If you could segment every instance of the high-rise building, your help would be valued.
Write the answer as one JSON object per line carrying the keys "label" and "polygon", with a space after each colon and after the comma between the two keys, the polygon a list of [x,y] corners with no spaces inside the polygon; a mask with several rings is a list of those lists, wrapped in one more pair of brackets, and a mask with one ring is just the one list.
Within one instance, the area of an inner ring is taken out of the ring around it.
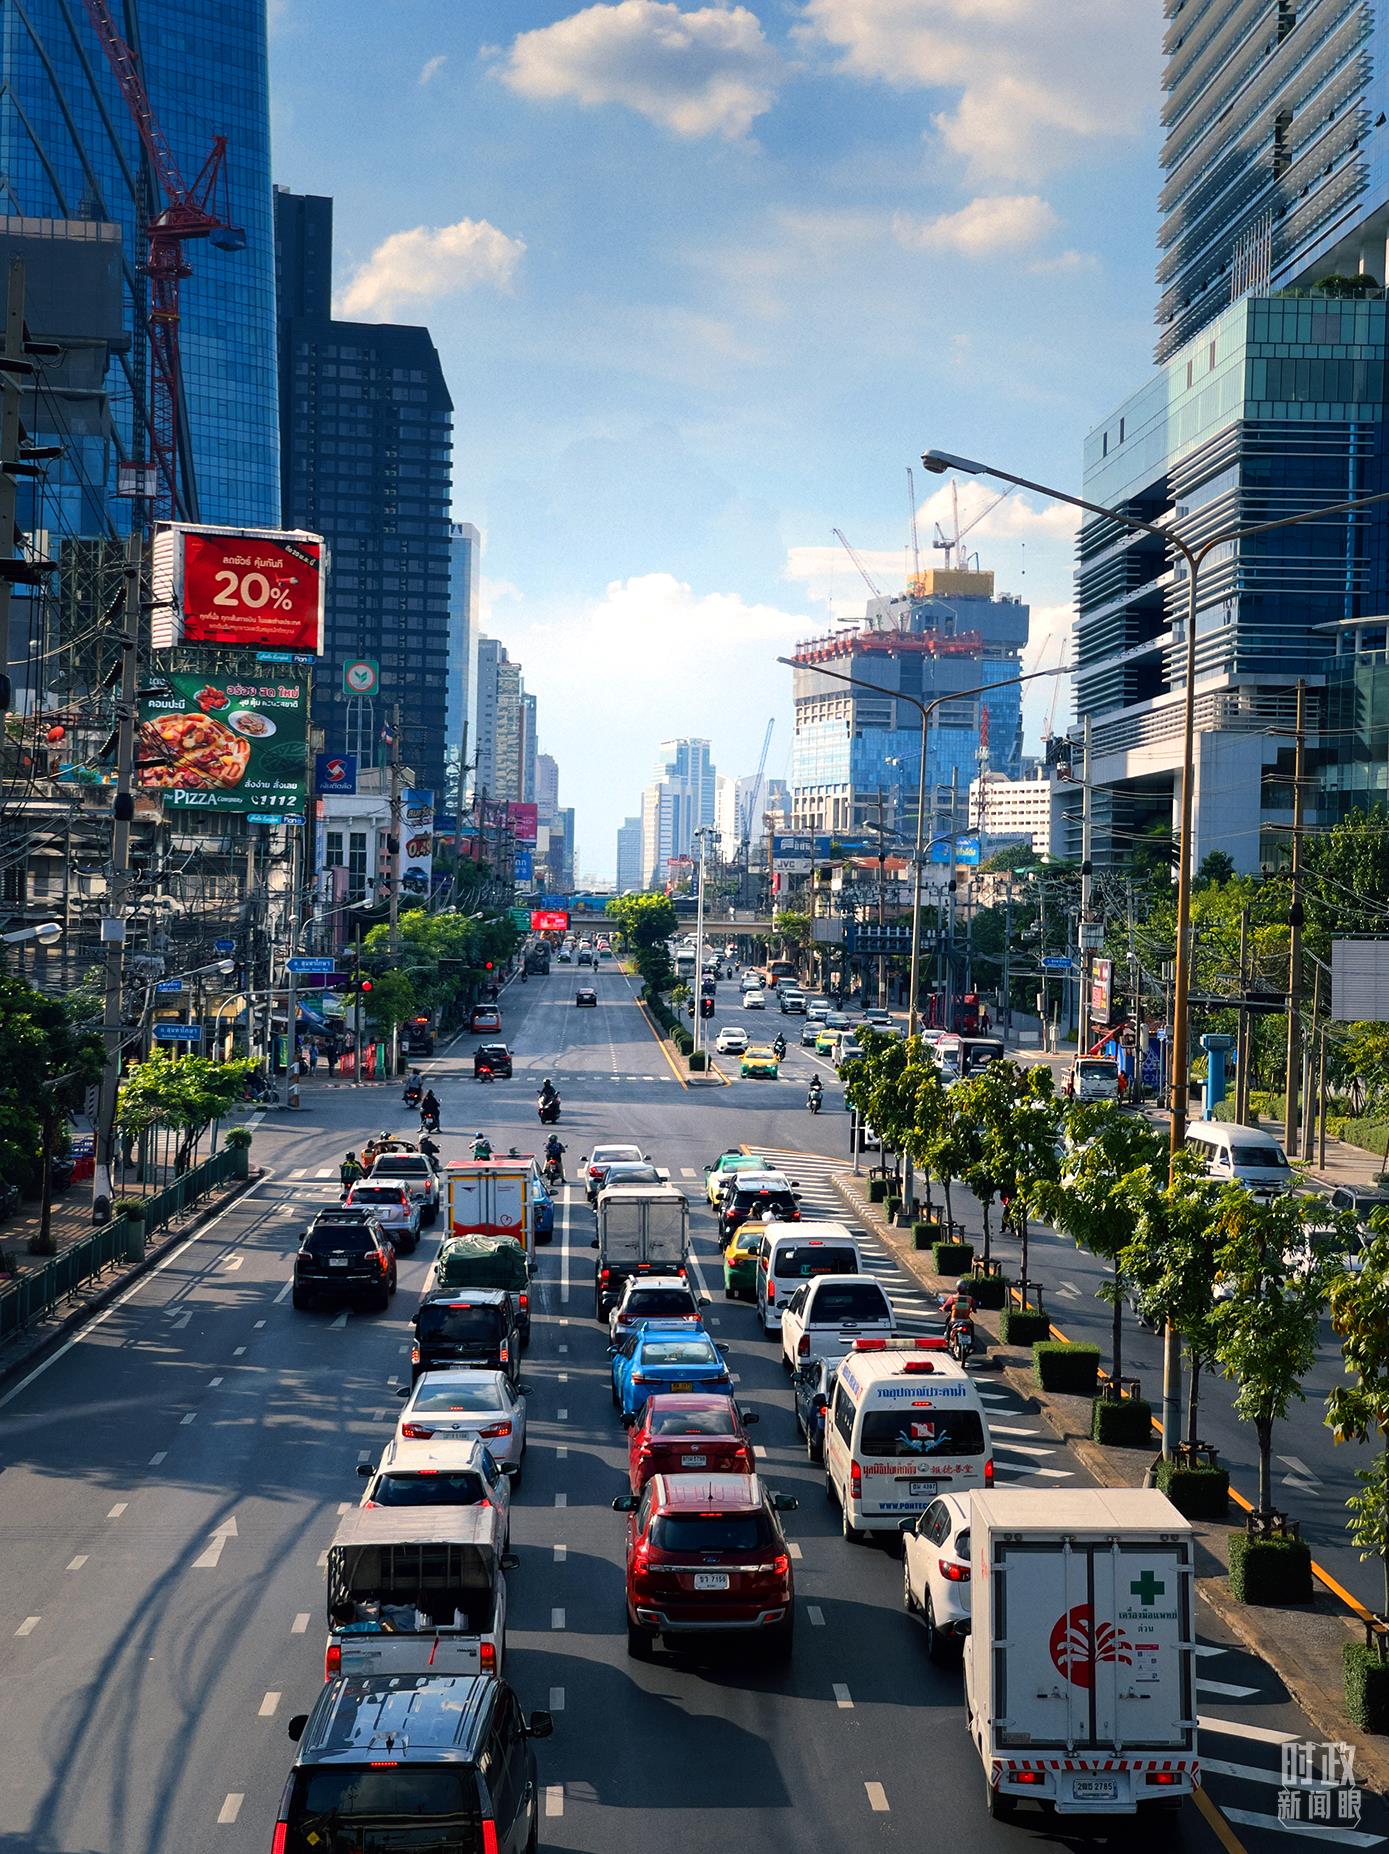
{"label": "high-rise building", "polygon": [[545,753],[538,753],[536,761],[536,775],[535,798],[541,823],[551,823],[555,818],[559,808],[559,771],[557,763],[553,756]]}
{"label": "high-rise building", "polygon": [[[433,342],[424,327],[342,322],[331,315],[332,200],[275,190],[275,213],[281,294],[280,353],[283,513],[286,522],[325,534],[333,557],[328,583],[325,658],[315,688],[314,719],[331,747],[372,759],[395,703],[400,705],[404,752],[422,787],[444,792],[454,538],[449,519],[453,407]],[[359,658],[379,664],[379,686],[371,698],[350,698],[341,684],[344,665]]]}
{"label": "high-rise building", "polygon": [[523,801],[530,803],[537,800],[537,768],[538,756],[537,733],[537,704],[535,695],[523,689],[521,697],[520,794]]}
{"label": "high-rise building", "polygon": [[716,776],[707,740],[683,738],[662,742],[658,750],[655,780],[643,792],[643,887],[664,887],[672,861],[691,857],[695,850],[694,831],[715,823]]}
{"label": "high-rise building", "polygon": [[476,793],[492,798],[496,791],[496,750],[498,667],[506,658],[505,648],[495,639],[480,635],[478,642],[475,716],[477,733],[473,787]]}
{"label": "high-rise building", "polygon": [[[915,833],[922,736],[919,708],[894,698],[900,693],[922,700],[941,698],[928,730],[928,829],[943,836],[961,828],[970,780],[978,774],[982,741],[992,767],[1016,778],[1022,764],[1021,691],[1016,682],[1029,625],[1030,609],[1013,596],[995,596],[993,572],[934,569],[920,575],[909,594],[870,600],[862,626],[800,644],[792,677],[795,708],[792,766],[793,829],[820,833],[861,833],[876,824],[880,802],[904,833]],[[847,684],[816,672],[818,663],[852,674],[884,692]]]}
{"label": "high-rise building", "polygon": [[[211,522],[273,526],[280,516],[274,236],[270,169],[268,68],[265,0],[126,0],[116,11],[120,31],[135,51],[156,117],[186,181],[192,183],[219,133],[226,133],[230,215],[245,234],[244,246],[233,251],[205,238],[188,247],[193,275],[182,284],[180,341],[185,420],[181,472],[188,516]],[[28,221],[108,222],[120,228],[124,324],[129,340],[113,357],[106,377],[116,438],[95,461],[104,527],[92,530],[91,496],[74,532],[127,532],[133,505],[118,496],[117,463],[147,460],[148,363],[146,249],[142,229],[164,203],[128,107],[86,11],[67,0],[26,0],[0,12],[0,213]],[[94,463],[74,450],[45,473],[53,494],[80,509],[83,475]]]}
{"label": "high-rise building", "polygon": [[522,802],[524,789],[524,694],[521,665],[510,660],[503,649],[496,671],[496,699],[494,749],[494,786],[489,796],[497,801]]}
{"label": "high-rise building", "polygon": [[638,816],[626,818],[617,833],[615,888],[619,895],[642,889],[645,885],[642,846],[642,818]]}
{"label": "high-rise building", "polygon": [[1159,361],[1169,361],[1241,295],[1263,295],[1332,275],[1367,273],[1382,285],[1389,270],[1389,137],[1384,73],[1389,66],[1389,7],[1377,0],[1167,0],[1163,167],[1158,288]]}
{"label": "high-rise building", "polygon": [[717,774],[716,779],[715,808],[715,825],[718,830],[720,855],[729,861],[736,856],[739,842],[739,824],[738,789],[741,781],[729,775]]}
{"label": "high-rise building", "polygon": [[472,786],[468,769],[477,752],[477,687],[478,677],[480,538],[477,528],[468,522],[451,524],[450,620],[448,646],[448,688],[446,708],[446,755],[449,765],[450,809],[462,810],[464,794]]}

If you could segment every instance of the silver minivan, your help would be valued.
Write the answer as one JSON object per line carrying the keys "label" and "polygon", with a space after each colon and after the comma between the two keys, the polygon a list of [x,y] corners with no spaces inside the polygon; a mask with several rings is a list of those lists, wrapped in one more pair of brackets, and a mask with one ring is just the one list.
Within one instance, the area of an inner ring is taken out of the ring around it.
{"label": "silver minivan", "polygon": [[1207,1176],[1219,1182],[1237,1182],[1256,1192],[1283,1192],[1292,1188],[1293,1176],[1287,1156],[1279,1140],[1267,1132],[1235,1123],[1200,1121],[1188,1125],[1185,1146],[1200,1156]]}

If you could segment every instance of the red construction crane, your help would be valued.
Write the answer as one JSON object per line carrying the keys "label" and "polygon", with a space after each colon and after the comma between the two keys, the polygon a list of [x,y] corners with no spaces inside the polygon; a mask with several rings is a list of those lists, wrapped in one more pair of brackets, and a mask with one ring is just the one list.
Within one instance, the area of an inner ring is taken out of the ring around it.
{"label": "red construction crane", "polygon": [[174,519],[194,511],[185,508],[178,492],[181,406],[180,283],[193,272],[183,247],[186,241],[207,237],[220,250],[244,249],[245,232],[231,223],[225,136],[215,135],[210,151],[191,187],[183,181],[176,159],[156,115],[134,52],[119,33],[106,0],[84,0],[86,11],[123,94],[166,206],[147,226],[149,291],[147,327],[151,368],[148,425],[151,459],[157,474],[153,516]]}

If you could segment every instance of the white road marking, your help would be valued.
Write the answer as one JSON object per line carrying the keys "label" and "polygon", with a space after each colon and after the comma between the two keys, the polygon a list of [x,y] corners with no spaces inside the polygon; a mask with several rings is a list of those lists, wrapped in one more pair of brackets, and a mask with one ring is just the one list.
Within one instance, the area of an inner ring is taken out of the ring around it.
{"label": "white road marking", "polygon": [[1385,1837],[1347,1828],[1340,1825],[1300,1822],[1283,1822],[1274,1815],[1224,1806],[1222,1812],[1228,1821],[1248,1827],[1279,1833],[1292,1834],[1324,1840],[1334,1840],[1347,1847],[1368,1849],[1382,1844]]}
{"label": "white road marking", "polygon": [[812,1626],[819,1627],[825,1626],[825,1619],[822,1611],[818,1606],[810,1605],[807,1609],[807,1616]]}
{"label": "white road marking", "polygon": [[290,1179],[297,1180],[305,1179],[309,1174],[307,1168],[298,1168],[290,1171],[287,1175]]}
{"label": "white road marking", "polygon": [[187,1327],[191,1319],[191,1313],[185,1310],[178,1318],[174,1319],[171,1326],[171,1330],[180,1330]]}
{"label": "white road marking", "polygon": [[868,1781],[864,1785],[870,1807],[874,1812],[889,1812],[889,1805],[883,1785],[877,1782]]}
{"label": "white road marking", "polygon": [[559,1353],[563,1354],[567,1354],[569,1349],[567,1343],[563,1343],[558,1346]]}
{"label": "white road marking", "polygon": [[196,1419],[196,1412],[186,1412],[181,1419],[181,1426],[187,1426],[192,1424]]}
{"label": "white road marking", "polygon": [[545,1785],[545,1813],[548,1819],[562,1817],[564,1809],[564,1793],[563,1786],[559,1784]]}
{"label": "white road marking", "polygon": [[88,1555],[78,1555],[72,1559],[66,1567],[67,1571],[72,1572],[80,1570],[89,1560]]}
{"label": "white road marking", "polygon": [[567,1406],[562,1406],[557,1409],[556,1415],[558,1421],[565,1421],[568,1417],[568,1410]]}
{"label": "white road marking", "polygon": [[1278,1459],[1282,1462],[1300,1479],[1313,1487],[1320,1487],[1322,1484],[1315,1472],[1298,1458],[1286,1455],[1279,1455]]}
{"label": "white road marking", "polygon": [[1238,1722],[1198,1715],[1198,1730],[1216,1735],[1227,1735],[1245,1738],[1255,1742],[1281,1745],[1303,1742],[1300,1734]]}
{"label": "white road marking", "polygon": [[554,1712],[562,1712],[565,1708],[565,1688],[561,1686],[551,1686],[549,1693],[549,1711]]}
{"label": "white road marking", "polygon": [[563,1492],[557,1492],[555,1496],[555,1508],[567,1508],[567,1494]]}
{"label": "white road marking", "polygon": [[271,1690],[266,1692],[260,1704],[257,1716],[261,1718],[269,1718],[274,1716],[282,1696],[280,1692]]}
{"label": "white road marking", "polygon": [[767,1455],[767,1450],[764,1444],[754,1444],[754,1453],[756,1457],[765,1459]]}
{"label": "white road marking", "polygon": [[119,1502],[111,1508],[106,1516],[109,1519],[116,1519],[123,1515],[127,1508],[128,1502]]}
{"label": "white road marking", "polygon": [[788,1544],[788,1550],[790,1557],[794,1560],[800,1560],[803,1555],[801,1545],[797,1542],[793,1541]]}
{"label": "white road marking", "polygon": [[554,1560],[555,1563],[562,1563],[566,1561],[567,1555],[567,1545],[558,1543],[553,1546]]}
{"label": "white road marking", "polygon": [[558,1373],[558,1382],[561,1384],[565,1384],[569,1381],[567,1373]]}
{"label": "white road marking", "polygon": [[244,1256],[239,1255],[226,1260],[226,1272],[234,1272],[240,1270],[244,1263]]}
{"label": "white road marking", "polygon": [[566,1304],[570,1297],[570,1249],[572,1192],[567,1183],[563,1191],[561,1214],[562,1234],[560,1249],[560,1301]]}
{"label": "white road marking", "polygon": [[[1209,1759],[1202,1755],[1200,1764],[1203,1776],[1211,1773],[1280,1789],[1285,1787],[1281,1771],[1220,1760]],[[1299,1779],[1297,1787],[1304,1790],[1338,1788],[1320,1779],[1303,1777]]]}
{"label": "white road marking", "polygon": [[1006,1426],[990,1422],[989,1429],[991,1436],[1034,1436],[1044,1433],[1039,1428]]}
{"label": "white road marking", "polygon": [[[283,1303],[288,1297],[292,1290],[292,1281],[286,1281],[275,1297],[273,1304],[277,1305]],[[257,1324],[265,1324],[261,1322]]]}
{"label": "white road marking", "polygon": [[209,1382],[208,1389],[215,1389],[221,1386],[223,1382],[223,1376],[214,1376]]}
{"label": "white road marking", "polygon": [[1234,1685],[1198,1678],[1196,1682],[1197,1693],[1208,1698],[1229,1699],[1246,1699],[1254,1696],[1259,1689],[1238,1685]]}
{"label": "white road marking", "polygon": [[344,1515],[350,1510],[352,1502],[339,1502],[337,1510],[339,1517]]}
{"label": "white road marking", "polygon": [[265,1328],[266,1322],[264,1319],[254,1322],[253,1330],[259,1330]]}
{"label": "white road marking", "polygon": [[345,1328],[348,1322],[349,1315],[347,1310],[343,1310],[330,1323],[330,1329],[335,1329],[340,1330]]}
{"label": "white road marking", "polygon": [[198,1558],[194,1560],[192,1568],[217,1568],[227,1538],[239,1536],[234,1514],[213,1531],[210,1541]]}
{"label": "white road marking", "polygon": [[557,1446],[556,1454],[558,1460],[566,1460],[568,1456],[568,1447],[564,1445]]}
{"label": "white road marking", "polygon": [[167,1451],[160,1451],[155,1453],[150,1459],[150,1467],[156,1467],[162,1464],[167,1456]]}
{"label": "white road marking", "polygon": [[244,1793],[227,1793],[216,1820],[219,1825],[232,1825],[237,1821],[244,1798]]}
{"label": "white road marking", "polygon": [[325,1180],[329,1178],[333,1175],[331,1169],[316,1170],[313,1175],[315,1180]]}
{"label": "white road marking", "polygon": [[32,1634],[39,1624],[41,1617],[36,1615],[24,1619],[14,1632],[16,1637],[26,1637]]}
{"label": "white road marking", "polygon": [[551,1630],[562,1630],[566,1627],[565,1618],[565,1608],[560,1606],[553,1606],[551,1610]]}
{"label": "white road marking", "polygon": [[697,1174],[694,1168],[690,1167],[681,1167],[680,1172],[681,1178],[695,1178]]}
{"label": "white road marking", "polygon": [[841,1683],[833,1683],[832,1690],[838,1710],[853,1710],[853,1703],[848,1686]]}
{"label": "white road marking", "polygon": [[999,1455],[1018,1455],[1031,1458],[1045,1458],[1056,1454],[1056,1446],[1042,1447],[1026,1444],[1013,1442],[1000,1445],[995,1452]]}
{"label": "white road marking", "polygon": [[295,1616],[291,1626],[291,1633],[298,1634],[303,1634],[307,1631],[311,1617],[309,1612],[298,1612]]}
{"label": "white road marking", "polygon": [[1020,1464],[1013,1468],[1005,1468],[999,1477],[1005,1480],[1027,1478],[1055,1479],[1074,1478],[1074,1471],[1043,1467],[1034,1468]]}

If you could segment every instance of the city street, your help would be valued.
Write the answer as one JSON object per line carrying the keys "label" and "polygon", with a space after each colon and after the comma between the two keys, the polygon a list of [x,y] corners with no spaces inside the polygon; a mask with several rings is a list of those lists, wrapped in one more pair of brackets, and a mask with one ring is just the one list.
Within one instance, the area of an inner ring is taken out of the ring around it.
{"label": "city street", "polygon": [[[6,1753],[0,1772],[0,1854],[142,1854],[173,1848],[264,1854],[292,1752],[285,1723],[312,1703],[322,1679],[324,1556],[343,1504],[359,1499],[358,1461],[375,1459],[395,1423],[412,1311],[436,1238],[400,1264],[400,1290],[388,1315],[295,1314],[288,1301],[292,1242],[314,1205],[334,1201],[341,1153],[380,1127],[409,1131],[397,1091],[316,1084],[298,1117],[262,1121],[253,1158],[268,1174],[1,1401],[0,1544],[7,1570],[0,1622]],[[803,1108],[812,1056],[793,1047],[780,1080],[683,1087],[638,1011],[631,983],[608,967],[597,976],[598,1009],[576,1010],[572,969],[503,992],[503,1035],[515,1051],[514,1080],[475,1085],[466,1036],[424,1065],[442,1101],[444,1157],[463,1157],[480,1129],[499,1147],[535,1147],[534,1091],[546,1074],[560,1087],[569,1178],[595,1141],[634,1138],[691,1198],[712,1334],[728,1345],[770,1483],[801,1500],[786,1522],[798,1580],[797,1640],[791,1667],[773,1671],[742,1651],[629,1661],[623,1633],[622,1522],[609,1503],[625,1486],[626,1441],[609,1404],[605,1330],[592,1319],[590,1216],[579,1187],[563,1191],[553,1246],[542,1250],[533,1343],[526,1359],[530,1452],[514,1512],[508,1671],[525,1705],[555,1712],[555,1737],[538,1748],[545,1849],[722,1851],[733,1837],[792,1854],[861,1844],[918,1848],[945,1806],[956,1846],[999,1849],[1059,1837],[1041,1817],[990,1823],[979,1762],[966,1736],[958,1670],[933,1666],[901,1605],[901,1562],[884,1550],[848,1545],[794,1429],[785,1377],[748,1307],[725,1301],[701,1168],[723,1148],[743,1144],[785,1156],[809,1216],[839,1215],[829,1181],[846,1129],[835,1086],[818,1121]],[[1199,1610],[1201,1751],[1208,1795],[1177,1817],[1179,1846],[1235,1854],[1287,1837],[1276,1821],[1280,1744],[1315,1737],[1270,1674]],[[981,1369],[1001,1482],[1065,1484],[1085,1477],[1033,1412]],[[1379,1802],[1367,1797],[1360,1824],[1311,1831],[1355,1849],[1378,1846],[1389,1830]],[[872,1258],[908,1325],[926,1321],[926,1297],[881,1251]],[[1044,1245],[1043,1276],[1086,1284],[1085,1261]],[[1132,1822],[1066,1832],[1064,1840],[1117,1846],[1135,1836]],[[801,1020],[751,1014],[747,1025],[760,1042]],[[726,982],[712,1027],[741,1020]],[[1068,1330],[1085,1327],[1069,1303],[1055,1313]]]}

